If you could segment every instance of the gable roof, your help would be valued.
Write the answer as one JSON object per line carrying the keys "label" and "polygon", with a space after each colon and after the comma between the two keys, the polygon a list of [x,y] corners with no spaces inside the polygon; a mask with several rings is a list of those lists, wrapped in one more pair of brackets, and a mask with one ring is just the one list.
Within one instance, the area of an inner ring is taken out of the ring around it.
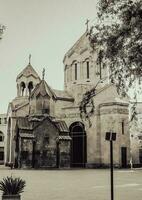
{"label": "gable roof", "polygon": [[68,128],[66,123],[64,122],[66,121],[58,120],[54,119],[56,120],[53,120],[53,121],[56,125],[60,132],[60,133],[64,134],[62,133],[69,133],[69,128]]}
{"label": "gable roof", "polygon": [[59,90],[57,90],[53,89],[54,94],[56,99],[61,100],[65,100],[73,102],[74,100],[74,99],[70,94],[69,95],[67,91]]}
{"label": "gable roof", "polygon": [[42,81],[38,84],[37,85],[33,91],[31,95],[32,98],[35,94],[36,97],[38,94],[42,94],[40,95],[44,96],[48,95],[49,97],[54,96],[54,92],[52,90],[48,85],[45,80],[40,80]]}
{"label": "gable roof", "polygon": [[[84,34],[83,32],[83,35],[76,41],[72,47],[68,50],[63,59],[63,63],[65,61],[66,57],[70,57],[74,52],[74,50],[78,47],[76,46],[80,46],[83,41],[87,39],[87,32],[86,30]],[[87,48],[85,44],[85,47],[84,46],[84,44],[82,44],[82,47],[84,47],[85,50]],[[88,45],[90,46],[89,39],[88,41]]]}
{"label": "gable roof", "polygon": [[28,117],[19,117],[17,120],[17,127],[21,130],[26,130],[31,131],[39,126],[46,120],[47,120],[54,125],[55,128],[59,130],[58,131],[62,134],[65,135],[70,132],[69,131],[69,130],[65,122],[65,121],[58,120],[54,119],[49,116],[43,117],[39,119],[38,117],[37,120],[35,116],[31,117],[27,116]]}
{"label": "gable roof", "polygon": [[16,80],[20,78],[22,76],[23,76],[27,77],[32,76],[36,78],[40,79],[37,73],[31,65],[30,63],[25,67],[27,68],[23,68],[25,69],[18,75]]}
{"label": "gable roof", "polygon": [[71,96],[65,91],[52,89],[47,83],[45,80],[40,80],[42,81],[38,84],[37,85],[33,91],[31,95],[32,98],[34,95],[37,96],[39,94],[43,96],[47,96],[46,95],[50,97],[52,97],[57,100],[71,101],[72,103],[74,100],[72,96]]}

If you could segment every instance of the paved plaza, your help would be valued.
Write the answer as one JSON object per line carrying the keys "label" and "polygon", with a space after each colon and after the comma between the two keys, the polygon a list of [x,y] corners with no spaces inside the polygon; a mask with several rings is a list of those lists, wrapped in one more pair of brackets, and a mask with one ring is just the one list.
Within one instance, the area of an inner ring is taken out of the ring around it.
{"label": "paved plaza", "polygon": [[[110,177],[109,170],[88,169],[76,170],[13,170],[1,168],[0,171],[0,180],[7,175],[11,175],[21,177],[26,181],[26,186],[25,191],[22,195],[22,200],[110,200]],[[115,200],[142,200],[142,169],[128,170],[115,170],[114,174],[115,184]]]}

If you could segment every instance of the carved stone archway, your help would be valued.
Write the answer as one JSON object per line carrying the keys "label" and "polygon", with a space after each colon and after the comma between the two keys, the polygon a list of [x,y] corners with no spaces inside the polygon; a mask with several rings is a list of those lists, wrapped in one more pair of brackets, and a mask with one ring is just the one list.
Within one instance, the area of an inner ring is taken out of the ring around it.
{"label": "carved stone archway", "polygon": [[71,144],[71,167],[85,167],[85,165],[87,161],[87,143],[86,139],[87,140],[84,124],[80,122],[75,122],[71,124],[69,130],[70,128],[70,135],[72,139]]}

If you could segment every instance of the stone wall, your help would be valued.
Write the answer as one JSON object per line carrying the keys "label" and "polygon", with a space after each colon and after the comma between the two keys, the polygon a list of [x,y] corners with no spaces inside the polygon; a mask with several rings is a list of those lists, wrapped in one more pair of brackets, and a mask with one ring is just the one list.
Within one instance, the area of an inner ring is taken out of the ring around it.
{"label": "stone wall", "polygon": [[20,150],[18,158],[18,164],[20,168],[32,168],[32,159],[33,153],[32,155],[33,151],[33,140],[28,138],[20,138],[20,142],[19,140],[20,146]]}
{"label": "stone wall", "polygon": [[[1,137],[2,141],[0,141],[0,151],[1,153],[0,164],[3,164],[5,159],[6,148],[7,134],[7,115],[5,114],[0,114],[0,127]],[[4,159],[1,158],[4,157]]]}
{"label": "stone wall", "polygon": [[46,118],[41,124],[34,129],[33,133],[35,136],[36,143],[35,144],[35,152],[37,157],[38,163],[37,162],[37,167],[57,167],[57,138],[59,134],[59,133],[56,127]]}
{"label": "stone wall", "polygon": [[59,143],[59,168],[70,168],[70,140],[60,140]]}
{"label": "stone wall", "polygon": [[[128,105],[122,104],[123,105],[113,104],[105,104],[100,107],[100,114],[101,128],[100,132],[101,138],[101,160],[102,164],[107,165],[109,165],[110,162],[109,157],[110,153],[109,146],[109,142],[105,140],[105,133],[111,131],[116,132],[116,140],[114,143],[114,149],[113,147],[114,153],[114,165],[119,166],[119,168],[122,164],[121,151],[122,146],[127,148],[127,165],[129,165],[130,161],[130,139],[128,121]],[[122,134],[122,120],[124,123],[124,131]]]}
{"label": "stone wall", "polygon": [[132,163],[134,167],[137,166],[135,167],[140,166],[142,166],[142,104],[141,102],[137,102],[136,110],[137,114],[137,120],[135,120],[131,121],[130,125],[131,143],[131,149]]}

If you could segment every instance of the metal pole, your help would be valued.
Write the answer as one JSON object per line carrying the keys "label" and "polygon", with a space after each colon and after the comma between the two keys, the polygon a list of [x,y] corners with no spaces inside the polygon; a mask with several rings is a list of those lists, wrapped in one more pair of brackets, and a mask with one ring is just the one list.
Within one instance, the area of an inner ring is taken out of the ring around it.
{"label": "metal pole", "polygon": [[110,165],[110,170],[111,184],[111,200],[114,200],[114,194],[113,181],[113,142],[114,141],[110,140],[110,163],[111,167]]}

